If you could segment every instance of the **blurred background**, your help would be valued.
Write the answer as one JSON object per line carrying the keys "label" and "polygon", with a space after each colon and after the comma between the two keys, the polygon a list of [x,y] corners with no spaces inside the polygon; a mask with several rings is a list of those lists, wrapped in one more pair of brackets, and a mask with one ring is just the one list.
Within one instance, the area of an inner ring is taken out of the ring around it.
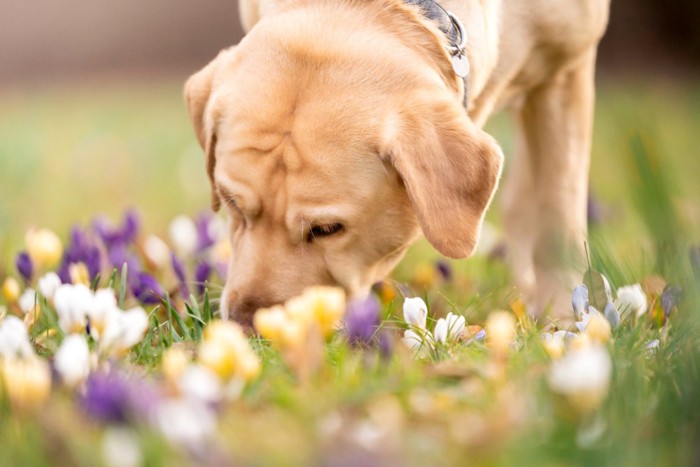
{"label": "blurred background", "polygon": [[[46,226],[63,233],[72,222],[85,222],[98,212],[116,218],[126,207],[135,206],[143,213],[147,227],[160,231],[175,214],[208,209],[208,187],[201,151],[196,143],[182,98],[182,86],[187,77],[212,59],[220,49],[236,43],[242,35],[235,0],[151,0],[53,1],[0,0],[0,219],[0,251],[6,254],[29,226]],[[657,1],[647,0],[613,0],[610,26],[599,50],[598,97],[591,186],[601,215],[613,223],[614,233],[623,238],[641,226],[630,213],[634,207],[633,172],[630,168],[630,138],[640,133],[670,179],[680,212],[696,225],[700,215],[694,200],[700,199],[696,175],[700,173],[700,159],[694,137],[700,127],[700,3],[696,0]],[[507,119],[499,116],[488,127],[502,143],[507,155],[512,144]],[[498,226],[497,208],[489,215]]]}

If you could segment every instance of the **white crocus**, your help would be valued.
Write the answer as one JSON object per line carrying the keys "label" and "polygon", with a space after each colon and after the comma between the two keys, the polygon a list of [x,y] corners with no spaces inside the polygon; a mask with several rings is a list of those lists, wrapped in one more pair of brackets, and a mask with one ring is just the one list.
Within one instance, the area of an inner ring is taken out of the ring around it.
{"label": "white crocus", "polygon": [[143,243],[143,251],[147,259],[156,266],[157,269],[164,269],[170,264],[171,258],[169,246],[159,237],[151,234],[146,237]]}
{"label": "white crocus", "polygon": [[122,313],[118,307],[114,292],[110,289],[100,289],[95,292],[92,305],[88,311],[88,316],[90,320],[90,334],[95,340],[99,340],[104,332],[105,327],[112,314]]}
{"label": "white crocus", "polygon": [[456,315],[449,312],[446,318],[440,318],[436,323],[433,334],[435,342],[447,343],[449,341],[457,339],[461,334],[466,326],[465,317]]}
{"label": "white crocus", "polygon": [[75,334],[71,334],[65,338],[56,352],[54,361],[54,365],[64,384],[70,387],[76,387],[84,382],[87,378],[90,372],[90,352],[86,341],[81,335]]}
{"label": "white crocus", "polygon": [[184,445],[192,447],[202,446],[216,434],[217,422],[213,410],[205,403],[195,399],[182,398],[166,400],[158,404],[154,417],[154,423],[167,440],[176,445]]}
{"label": "white crocus", "polygon": [[192,219],[184,215],[181,215],[174,218],[169,227],[169,234],[173,245],[179,254],[190,255],[196,250],[198,240],[197,229]]}
{"label": "white crocus", "polygon": [[178,380],[178,387],[182,395],[207,403],[215,403],[221,399],[223,391],[221,382],[217,375],[209,369],[201,365],[194,364],[188,366]]}
{"label": "white crocus", "polygon": [[102,440],[102,458],[106,467],[137,467],[144,465],[142,452],[139,439],[135,432],[131,428],[109,427],[105,431]]}
{"label": "white crocus", "polygon": [[87,320],[87,312],[92,306],[94,296],[91,290],[83,284],[63,284],[58,287],[54,296],[54,306],[59,318],[59,325],[64,332],[68,334],[78,332],[82,332],[85,328]]}
{"label": "white crocus", "polygon": [[123,312],[110,313],[107,317],[99,345],[101,351],[118,355],[123,353],[141,341],[149,323],[147,314],[142,307],[136,307]]}
{"label": "white crocus", "polygon": [[612,362],[610,356],[605,348],[599,345],[591,345],[579,348],[573,348],[562,358],[554,361],[551,366],[548,379],[550,388],[555,392],[565,397],[574,410],[583,414],[588,413],[598,408],[608,394],[612,370]]}
{"label": "white crocus", "polygon": [[622,314],[631,312],[631,313],[640,318],[647,310],[647,298],[639,283],[618,288],[617,293],[617,298],[615,301],[615,306]]}
{"label": "white crocus", "polygon": [[52,301],[58,288],[62,284],[61,280],[58,275],[54,272],[48,272],[38,280],[38,286],[41,293],[47,300]]}
{"label": "white crocus", "polygon": [[14,316],[6,316],[0,323],[0,357],[9,360],[17,358],[25,358],[35,355],[29,339],[24,323],[18,318]]}
{"label": "white crocus", "polygon": [[434,328],[433,335],[436,343],[439,342],[443,344],[447,342],[448,334],[448,326],[447,322],[444,318],[440,318],[436,323]]}
{"label": "white crocus", "polygon": [[568,341],[576,337],[576,334],[565,330],[560,330],[553,333],[542,333],[541,337],[543,341],[543,345],[548,354],[553,358],[560,358],[564,353]]}
{"label": "white crocus", "polygon": [[463,315],[457,315],[450,312],[446,317],[448,332],[450,338],[459,338],[466,327],[466,321]]}
{"label": "white crocus", "polygon": [[404,336],[401,340],[408,348],[415,352],[419,352],[421,354],[431,348],[434,339],[430,331],[425,330],[420,334],[410,329],[404,332]]}
{"label": "white crocus", "polygon": [[28,313],[33,312],[36,302],[36,294],[35,290],[31,288],[27,288],[18,299],[18,304],[23,313],[27,314]]}
{"label": "white crocus", "polygon": [[427,306],[421,297],[416,297],[414,298],[407,298],[404,300],[403,309],[404,319],[409,325],[423,330],[426,328],[427,312]]}

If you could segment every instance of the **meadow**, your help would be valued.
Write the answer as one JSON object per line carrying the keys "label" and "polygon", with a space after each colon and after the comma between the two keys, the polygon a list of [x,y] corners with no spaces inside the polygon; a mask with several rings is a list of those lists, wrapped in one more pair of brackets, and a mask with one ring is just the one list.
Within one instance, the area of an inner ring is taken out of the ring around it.
{"label": "meadow", "polygon": [[[479,255],[465,261],[445,261],[423,240],[413,247],[391,278],[376,287],[376,301],[350,305],[340,331],[333,326],[347,312],[332,291],[317,291],[275,315],[275,319],[290,319],[282,330],[260,322],[261,337],[243,338],[233,328],[217,326],[217,306],[226,254],[218,224],[208,213],[209,188],[201,155],[180,93],[183,79],[99,82],[0,91],[0,283],[4,283],[0,309],[0,367],[5,377],[0,396],[0,465],[581,465],[693,465],[699,461],[700,421],[700,231],[700,160],[694,139],[700,124],[700,85],[668,81],[644,82],[605,80],[598,87],[592,164],[589,249],[591,269],[605,275],[611,287],[607,297],[596,272],[586,280],[591,305],[603,313],[608,301],[617,307],[621,321],[587,313],[578,288],[571,298],[581,327],[566,335],[543,337],[543,324],[530,321],[504,261],[499,236],[501,220],[496,197]],[[91,290],[108,288],[119,318],[136,309],[144,310],[143,332],[130,341],[125,327],[107,345],[110,325],[89,310],[72,325],[63,301],[40,288],[39,280],[73,254],[83,266],[62,270],[63,282],[85,283]],[[19,360],[51,362],[48,383],[45,363],[12,372],[15,357],[3,356],[3,326],[11,315],[23,320],[31,348]],[[59,234],[60,253],[32,252],[32,233],[45,228]],[[509,156],[513,145],[507,116],[500,115],[488,127]],[[78,371],[56,353],[71,336],[86,360]],[[646,305],[632,310],[622,287],[638,283]],[[299,323],[289,318],[299,306],[313,311],[298,335],[287,332]],[[88,255],[79,245],[88,244],[104,260],[97,275],[88,269]],[[25,281],[17,267],[18,253],[26,250],[35,264]],[[427,320],[404,300],[420,296],[427,305]],[[410,328],[421,343],[413,349],[401,339]],[[20,299],[28,287],[39,291],[28,306]],[[84,241],[69,232],[75,225],[86,236]],[[211,269],[199,280],[204,262]],[[155,253],[147,246],[160,239]],[[13,292],[6,280],[18,282]]]}

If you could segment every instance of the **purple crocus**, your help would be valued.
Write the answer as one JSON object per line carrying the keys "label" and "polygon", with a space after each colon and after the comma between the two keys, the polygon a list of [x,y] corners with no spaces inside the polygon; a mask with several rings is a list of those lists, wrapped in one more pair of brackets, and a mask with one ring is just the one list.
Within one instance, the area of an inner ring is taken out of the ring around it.
{"label": "purple crocus", "polygon": [[79,406],[92,418],[104,423],[116,423],[121,424],[130,422],[139,417],[147,417],[150,411],[157,403],[158,397],[153,388],[144,381],[134,377],[130,378],[118,371],[113,370],[108,372],[102,371],[91,374],[87,381],[84,394],[79,397]]}
{"label": "purple crocus", "polygon": [[667,318],[676,307],[682,296],[682,291],[680,287],[675,285],[667,285],[664,289],[661,296],[661,301],[662,307],[664,311],[665,318]]}
{"label": "purple crocus", "polygon": [[63,283],[71,283],[69,270],[70,264],[83,263],[86,265],[91,281],[101,272],[101,261],[102,255],[99,247],[95,241],[84,231],[75,225],[71,230],[70,240],[61,263],[59,267],[58,274]]}
{"label": "purple crocus", "polygon": [[126,247],[122,245],[117,245],[108,251],[108,258],[111,266],[121,272],[121,271],[126,263],[127,269],[127,274],[132,275],[141,271],[140,264],[137,257],[132,252],[128,251]]}
{"label": "purple crocus", "polygon": [[196,251],[200,252],[214,245],[215,241],[210,232],[210,226],[212,215],[208,213],[200,213],[195,221],[197,233],[197,246]]}
{"label": "purple crocus", "polygon": [[451,267],[449,263],[443,260],[436,261],[436,268],[439,273],[444,280],[448,282],[453,278]]}
{"label": "purple crocus", "polygon": [[118,245],[126,246],[131,244],[136,238],[138,234],[140,223],[138,213],[134,210],[128,210],[125,214],[121,225],[115,227],[109,220],[104,217],[100,217],[94,220],[93,225],[94,230],[108,249]]}
{"label": "purple crocus", "polygon": [[34,271],[32,260],[27,252],[22,252],[17,255],[15,264],[18,272],[27,284],[31,282],[33,275],[33,269]]}
{"label": "purple crocus", "polygon": [[368,345],[372,344],[375,339],[380,322],[380,303],[374,295],[370,295],[369,297],[363,300],[358,300],[350,302],[348,306],[345,318],[345,328],[346,334],[351,345],[357,346]]}
{"label": "purple crocus", "polygon": [[212,272],[212,267],[210,263],[205,261],[198,263],[194,271],[196,291],[199,296],[203,295],[206,287],[206,283],[210,276]]}
{"label": "purple crocus", "polygon": [[148,304],[160,304],[162,300],[165,296],[165,292],[162,287],[152,275],[144,272],[137,272],[138,273],[129,276],[129,285],[132,293],[141,303]]}
{"label": "purple crocus", "polygon": [[176,253],[171,253],[171,264],[176,277],[177,277],[179,284],[180,294],[183,299],[187,299],[190,295],[189,288],[187,284],[185,269],[183,264],[175,254]]}

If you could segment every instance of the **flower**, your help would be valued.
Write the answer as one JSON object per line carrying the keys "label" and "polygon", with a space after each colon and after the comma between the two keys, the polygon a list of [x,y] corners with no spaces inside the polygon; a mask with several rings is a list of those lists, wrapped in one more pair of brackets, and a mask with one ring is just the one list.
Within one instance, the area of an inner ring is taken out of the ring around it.
{"label": "flower", "polygon": [[122,354],[141,341],[149,325],[149,319],[147,314],[142,307],[135,307],[129,310],[114,312],[107,315],[103,333],[100,338],[99,347],[101,351],[116,355]]}
{"label": "flower", "polygon": [[27,252],[22,252],[17,255],[15,263],[17,270],[21,276],[27,284],[31,282],[33,275],[33,264],[31,258]]}
{"label": "flower", "polygon": [[406,298],[404,301],[403,308],[404,320],[411,326],[420,329],[426,329],[427,311],[427,306],[421,297],[416,297],[414,298]]}
{"label": "flower", "polygon": [[204,403],[211,404],[217,403],[221,400],[223,393],[223,389],[222,384],[215,372],[202,365],[193,364],[186,367],[184,371],[178,380],[178,387],[181,394],[188,398],[200,401]]}
{"label": "flower", "polygon": [[190,295],[189,290],[187,283],[184,265],[183,264],[174,253],[171,253],[171,264],[174,272],[179,282],[180,294],[183,299],[187,299]]}
{"label": "flower", "polygon": [[122,311],[118,308],[116,298],[112,289],[99,289],[94,294],[93,302],[87,311],[87,315],[89,319],[90,327],[90,334],[94,339],[99,341],[104,332],[106,325],[112,314],[118,314]]}
{"label": "flower", "polygon": [[575,319],[580,320],[584,312],[588,309],[589,303],[588,290],[585,285],[582,284],[575,287],[572,296],[572,306],[574,311]]}
{"label": "flower", "polygon": [[126,211],[121,226],[115,227],[109,220],[104,217],[97,218],[93,223],[93,229],[109,250],[116,245],[130,245],[137,237],[140,224],[138,213],[131,209]]}
{"label": "flower", "polygon": [[65,338],[56,352],[54,360],[54,366],[61,378],[64,384],[70,387],[75,387],[83,383],[88,377],[90,370],[90,352],[86,341],[82,336],[75,334],[71,334]]}
{"label": "flower", "polygon": [[27,358],[34,355],[34,351],[30,342],[24,323],[19,318],[10,315],[5,317],[0,323],[0,357],[6,361],[19,358]]}
{"label": "flower", "polygon": [[59,319],[59,325],[65,333],[78,333],[84,330],[87,323],[87,315],[88,309],[92,306],[93,296],[92,292],[84,284],[62,284],[56,290],[54,297],[54,306]]}
{"label": "flower", "polygon": [[153,419],[154,425],[173,445],[185,445],[191,447],[201,446],[216,435],[217,422],[214,412],[207,404],[195,399],[184,398],[182,399],[169,399],[164,401],[157,406]]}
{"label": "flower", "polygon": [[197,293],[200,296],[204,294],[205,290],[206,283],[212,271],[212,267],[210,263],[206,261],[202,261],[196,266],[194,274]]}
{"label": "flower", "polygon": [[134,377],[128,378],[121,372],[113,370],[108,372],[100,371],[90,374],[86,382],[84,392],[78,397],[78,402],[83,411],[96,420],[108,423],[125,423],[137,417],[147,417],[159,401],[158,394],[144,381]]}
{"label": "flower", "polygon": [[48,229],[30,229],[25,236],[25,242],[28,254],[32,261],[38,268],[51,267],[58,263],[63,252],[63,246],[58,236],[52,231]]}
{"label": "flower", "polygon": [[34,409],[43,404],[50,394],[51,386],[51,374],[48,362],[32,355],[25,358],[5,359],[0,363],[0,376],[3,381],[6,395],[15,409],[22,410]]}
{"label": "flower", "polygon": [[217,231],[218,225],[216,221],[219,218],[216,218],[209,213],[200,213],[195,222],[197,237],[197,242],[196,251],[202,251],[214,245],[219,236]]}
{"label": "flower", "polygon": [[182,215],[175,217],[171,223],[169,229],[169,233],[172,244],[179,253],[185,256],[189,256],[196,251],[198,242],[197,229],[194,223],[189,217]]}
{"label": "flower", "polygon": [[189,359],[185,351],[179,347],[171,346],[162,355],[161,365],[164,376],[171,381],[176,381],[183,374],[189,363]]}
{"label": "flower", "polygon": [[22,294],[19,298],[18,303],[19,307],[23,313],[27,314],[33,312],[35,308],[36,302],[36,292],[31,288],[27,288]]}
{"label": "flower", "polygon": [[449,263],[443,260],[438,260],[435,265],[437,270],[443,279],[448,282],[452,279],[453,275],[451,267]]}
{"label": "flower", "polygon": [[82,284],[86,286],[90,286],[90,275],[86,265],[81,262],[76,263],[70,263],[68,266],[69,274],[72,284]]}
{"label": "flower", "polygon": [[407,329],[409,330],[404,331],[404,335],[401,340],[408,348],[416,352],[429,348],[432,341],[432,336],[430,331],[426,331],[421,335],[411,329]]}
{"label": "flower", "polygon": [[487,344],[497,353],[506,353],[515,339],[516,335],[515,319],[512,314],[504,311],[498,311],[490,314],[485,327],[487,336]]}
{"label": "flower", "polygon": [[544,348],[552,359],[560,358],[564,353],[566,346],[566,342],[576,336],[575,334],[564,330],[559,330],[552,334],[548,333],[542,333],[541,336]]}
{"label": "flower", "polygon": [[349,343],[353,345],[371,344],[374,340],[374,338],[380,324],[380,304],[375,296],[371,295],[363,300],[356,300],[349,303],[347,309],[345,317],[345,330]]}
{"label": "flower", "polygon": [[20,285],[18,281],[12,277],[7,277],[3,283],[2,290],[3,296],[8,303],[13,303],[17,301],[20,295]]}
{"label": "flower", "polygon": [[110,264],[120,272],[121,272],[126,264],[128,278],[130,282],[138,279],[138,274],[141,270],[141,268],[137,257],[132,253],[123,245],[116,245],[110,249],[108,253],[108,259]]}
{"label": "flower", "polygon": [[585,334],[592,340],[604,344],[611,338],[611,326],[608,320],[593,307],[589,307],[588,313],[583,313],[582,320],[574,324],[580,332]]}
{"label": "flower", "polygon": [[647,310],[647,299],[640,284],[635,284],[633,285],[624,286],[617,289],[617,298],[615,301],[615,307],[623,313],[630,312],[637,317],[641,317]]}
{"label": "flower", "polygon": [[144,272],[138,272],[130,276],[129,283],[132,294],[142,303],[147,304],[160,304],[165,296],[165,292],[162,287],[152,275]]}
{"label": "flower", "polygon": [[440,318],[436,324],[433,333],[434,338],[436,342],[446,343],[449,340],[455,340],[460,337],[466,326],[466,324],[464,316],[459,316],[449,312],[446,318]]}
{"label": "flower", "polygon": [[607,319],[611,327],[613,331],[619,326],[620,320],[620,315],[617,309],[612,302],[608,302],[605,309],[604,314],[605,318]]}
{"label": "flower", "polygon": [[605,348],[599,345],[591,345],[576,349],[572,348],[563,358],[553,361],[548,377],[549,387],[556,393],[563,395],[573,409],[580,414],[586,414],[598,408],[607,395],[611,378],[612,364],[610,357]]}
{"label": "flower", "polygon": [[[253,325],[257,332],[264,338],[270,340],[272,344],[285,343],[284,334],[290,320],[283,306],[278,305],[270,308],[262,309],[257,310],[253,318]],[[294,344],[292,342],[288,344]]]}
{"label": "flower", "polygon": [[198,362],[216,374],[223,380],[236,379],[246,382],[253,380],[259,375],[261,366],[258,358],[251,347],[240,325],[229,321],[213,321],[208,324],[204,332],[204,339],[198,349]]}
{"label": "flower", "polygon": [[108,467],[138,467],[143,465],[143,455],[138,437],[132,429],[110,427],[103,433],[101,448],[103,463]]}
{"label": "flower", "polygon": [[682,291],[679,286],[671,285],[667,285],[664,289],[661,296],[661,304],[664,311],[664,315],[666,319],[675,309],[682,297]]}
{"label": "flower", "polygon": [[305,289],[301,296],[290,298],[285,304],[285,308],[287,312],[293,319],[298,320],[306,325],[312,324],[316,325],[323,336],[327,337],[335,330],[343,316],[345,311],[345,294],[343,290],[337,287],[319,286],[316,286]]}
{"label": "flower", "polygon": [[60,276],[54,272],[48,272],[38,280],[38,286],[41,293],[47,300],[52,301],[58,288],[61,284]]}
{"label": "flower", "polygon": [[70,241],[58,271],[59,276],[63,283],[71,282],[71,264],[83,263],[87,269],[88,283],[94,279],[100,272],[102,255],[100,249],[94,240],[88,236],[86,232],[76,226],[71,229]]}
{"label": "flower", "polygon": [[159,237],[151,234],[147,236],[143,242],[142,247],[145,258],[158,270],[164,269],[170,260],[170,250],[166,243]]}

